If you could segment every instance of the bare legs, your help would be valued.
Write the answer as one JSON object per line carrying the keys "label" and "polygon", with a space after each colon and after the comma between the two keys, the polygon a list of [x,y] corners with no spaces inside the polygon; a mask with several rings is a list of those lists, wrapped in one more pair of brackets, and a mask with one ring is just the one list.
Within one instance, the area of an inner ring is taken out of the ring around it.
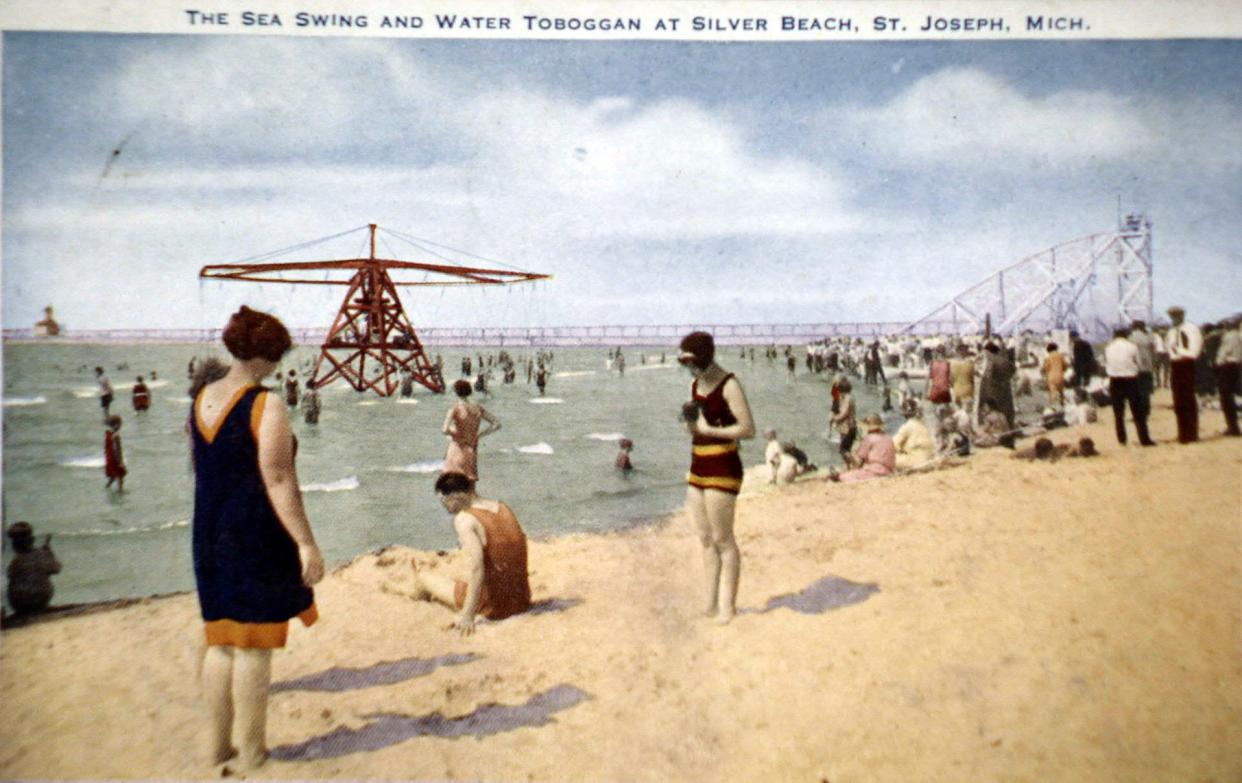
{"label": "bare legs", "polygon": [[416,564],[412,562],[414,569],[414,593],[411,597],[417,600],[429,600],[438,602],[452,609],[457,609],[456,598],[456,580],[439,574],[420,571]]}
{"label": "bare legs", "polygon": [[271,670],[271,651],[267,649],[235,648],[227,646],[214,645],[207,648],[202,667],[203,687],[211,719],[207,758],[213,764],[220,764],[238,753],[231,741],[235,721],[240,735],[241,762],[244,767],[251,768],[261,765],[267,759],[266,736],[266,719]]}
{"label": "bare legs", "polygon": [[706,594],[705,613],[710,616],[714,615],[720,624],[728,623],[735,614],[736,600],[740,571],[740,553],[733,534],[736,495],[717,490],[704,490],[692,486],[687,488],[687,508],[695,525],[703,552]]}

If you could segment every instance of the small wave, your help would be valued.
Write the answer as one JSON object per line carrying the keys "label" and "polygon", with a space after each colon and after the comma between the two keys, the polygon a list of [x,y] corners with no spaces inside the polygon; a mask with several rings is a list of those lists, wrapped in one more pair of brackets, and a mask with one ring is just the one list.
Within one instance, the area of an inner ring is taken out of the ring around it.
{"label": "small wave", "polygon": [[554,373],[553,377],[558,378],[578,377],[585,376],[591,376],[597,374],[595,370],[586,370],[582,371],[565,371]]}
{"label": "small wave", "polygon": [[604,433],[592,432],[585,436],[585,438],[599,441],[612,442],[619,441],[626,437],[621,433],[617,432],[611,433]]}
{"label": "small wave", "polygon": [[7,397],[3,398],[3,407],[15,407],[39,405],[46,404],[47,400],[44,396],[40,395],[32,397]]}
{"label": "small wave", "polygon": [[521,446],[517,448],[518,453],[533,454],[539,454],[550,455],[554,453],[553,447],[549,444],[545,442],[538,442],[540,443],[525,446]]}
{"label": "small wave", "polygon": [[402,398],[397,400],[397,404],[417,405],[419,400],[411,398]]}
{"label": "small wave", "polygon": [[165,379],[154,380],[148,381],[146,385],[150,388],[162,388],[168,386],[170,382]]}
{"label": "small wave", "polygon": [[420,460],[411,464],[403,466],[394,466],[386,468],[387,471],[394,472],[417,473],[421,474],[442,472],[444,467],[444,460]]}
{"label": "small wave", "polygon": [[82,456],[78,457],[74,457],[59,461],[58,464],[63,467],[80,468],[102,468],[105,464],[105,460],[103,456]]}
{"label": "small wave", "polygon": [[65,531],[56,533],[56,537],[75,537],[120,535],[157,532],[161,531],[189,527],[190,520],[177,520],[157,525],[102,529],[97,528],[78,531]]}
{"label": "small wave", "polygon": [[357,405],[362,406],[371,406],[378,405],[378,400],[362,400],[357,403]]}
{"label": "small wave", "polygon": [[189,404],[193,402],[193,401],[190,397],[186,395],[180,396],[172,396],[164,398],[169,401],[184,404]]}
{"label": "small wave", "polygon": [[74,397],[81,399],[89,399],[100,396],[97,388],[84,389],[80,388],[74,390],[73,393]]}
{"label": "small wave", "polygon": [[533,398],[529,400],[530,403],[535,404],[561,404],[565,401],[561,398],[547,397],[542,397],[540,398]]}
{"label": "small wave", "polygon": [[301,486],[301,492],[329,492],[348,491],[357,489],[360,485],[359,479],[355,476],[350,476],[333,482],[305,484]]}
{"label": "small wave", "polygon": [[645,365],[631,366],[627,367],[627,371],[641,371],[652,370],[673,369],[678,365],[672,364],[647,364]]}

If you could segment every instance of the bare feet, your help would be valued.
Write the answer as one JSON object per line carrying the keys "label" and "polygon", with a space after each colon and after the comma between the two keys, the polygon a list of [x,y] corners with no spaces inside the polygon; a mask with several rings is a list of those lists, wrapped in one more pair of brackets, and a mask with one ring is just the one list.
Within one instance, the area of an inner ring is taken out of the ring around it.
{"label": "bare feet", "polygon": [[431,596],[430,591],[424,586],[417,562],[412,558],[410,562],[414,576],[413,585],[413,592],[411,596],[414,600],[429,600]]}
{"label": "bare feet", "polygon": [[714,619],[714,623],[721,626],[729,624],[736,614],[731,610],[729,611],[722,611],[716,614]]}
{"label": "bare feet", "polygon": [[212,766],[222,764],[234,758],[239,754],[235,747],[230,746],[222,750],[218,750],[211,754],[210,762]]}
{"label": "bare feet", "polygon": [[253,770],[262,766],[269,757],[269,751],[265,748],[258,752],[241,756],[238,760],[239,766],[244,770]]}

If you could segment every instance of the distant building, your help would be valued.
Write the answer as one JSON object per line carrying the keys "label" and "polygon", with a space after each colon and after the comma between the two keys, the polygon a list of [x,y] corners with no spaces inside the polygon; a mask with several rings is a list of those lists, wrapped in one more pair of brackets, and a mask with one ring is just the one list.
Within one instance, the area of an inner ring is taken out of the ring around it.
{"label": "distant building", "polygon": [[45,319],[38,321],[34,327],[34,335],[38,337],[54,337],[60,335],[60,326],[53,316],[53,307],[50,305],[44,308],[45,312]]}

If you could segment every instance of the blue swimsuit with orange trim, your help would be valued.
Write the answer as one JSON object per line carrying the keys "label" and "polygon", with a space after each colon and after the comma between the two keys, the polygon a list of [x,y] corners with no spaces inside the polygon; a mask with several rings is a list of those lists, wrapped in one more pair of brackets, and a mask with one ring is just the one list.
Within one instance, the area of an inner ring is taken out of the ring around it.
{"label": "blue swimsuit with orange trim", "polygon": [[[737,495],[740,491],[744,473],[736,441],[695,434],[692,439],[692,454],[690,470],[687,479],[688,484],[702,489],[714,489]],[[700,396],[697,390],[697,379],[693,382],[691,391],[694,400],[700,404],[703,417],[710,426],[730,426],[738,422],[723,395],[723,387],[734,376],[730,372],[708,395]]]}
{"label": "blue swimsuit with orange trim", "polygon": [[194,567],[202,618],[207,622],[207,643],[247,647],[283,647],[289,619],[296,616],[309,626],[316,618],[313,591],[302,583],[300,562],[297,546],[278,518],[268,496],[258,465],[258,426],[268,389],[254,385],[237,391],[214,429],[204,421],[199,411],[201,392],[190,414],[196,477],[192,538]]}

